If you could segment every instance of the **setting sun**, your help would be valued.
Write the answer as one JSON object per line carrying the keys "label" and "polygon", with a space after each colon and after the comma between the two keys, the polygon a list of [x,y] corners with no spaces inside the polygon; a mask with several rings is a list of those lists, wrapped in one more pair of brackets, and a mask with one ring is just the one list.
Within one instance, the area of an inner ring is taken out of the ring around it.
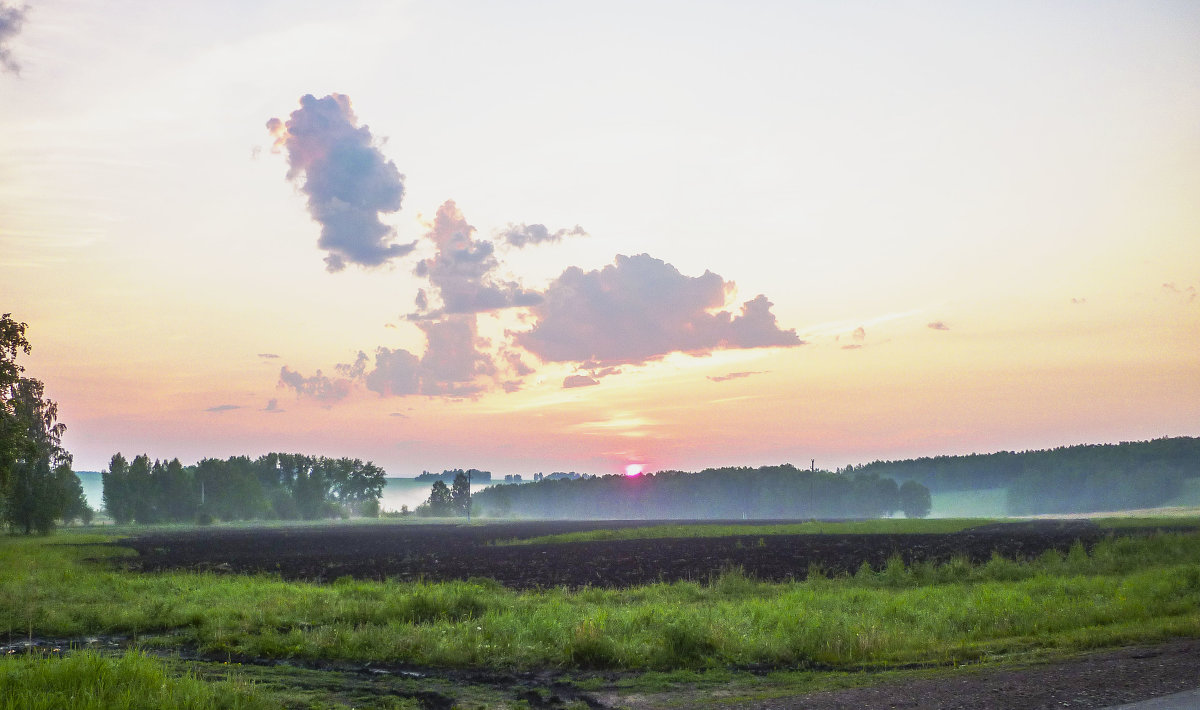
{"label": "setting sun", "polygon": [[644,471],[644,465],[639,463],[630,463],[625,466],[625,475],[631,477],[639,475]]}

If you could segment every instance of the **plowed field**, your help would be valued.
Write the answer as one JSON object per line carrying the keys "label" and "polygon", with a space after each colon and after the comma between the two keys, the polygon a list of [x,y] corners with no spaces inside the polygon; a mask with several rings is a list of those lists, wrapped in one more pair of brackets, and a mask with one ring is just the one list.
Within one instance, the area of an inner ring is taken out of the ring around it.
{"label": "plowed field", "polygon": [[855,571],[865,561],[877,569],[896,553],[906,561],[944,562],[958,555],[980,563],[996,553],[1009,558],[1030,559],[1049,549],[1065,551],[1077,540],[1089,546],[1107,534],[1087,521],[1043,521],[986,525],[950,534],[824,534],[605,541],[499,546],[494,541],[576,531],[653,524],[645,522],[545,522],[503,522],[479,525],[395,524],[202,529],[137,536],[119,543],[140,553],[127,563],[133,568],[147,571],[184,568],[234,572],[268,572],[289,579],[328,581],[345,576],[365,579],[444,580],[485,577],[514,588],[565,586],[619,587],[674,580],[705,580],[734,565],[762,580],[803,579],[813,565],[831,574]]}

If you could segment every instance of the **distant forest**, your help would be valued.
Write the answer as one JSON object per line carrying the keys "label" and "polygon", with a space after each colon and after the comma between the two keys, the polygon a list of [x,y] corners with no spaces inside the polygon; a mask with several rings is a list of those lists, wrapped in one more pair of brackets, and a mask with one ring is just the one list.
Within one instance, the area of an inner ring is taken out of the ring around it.
{"label": "distant forest", "polygon": [[897,461],[876,461],[850,470],[857,473],[869,473],[902,481],[915,480],[936,493],[1007,488],[1007,512],[1013,515],[1093,512],[1161,506],[1181,493],[1187,479],[1200,477],[1200,438],[1176,437],[1140,442],[1099,445],[1081,445],[1034,451],[946,456]]}
{"label": "distant forest", "polygon": [[574,480],[547,478],[535,483],[491,487],[473,495],[473,509],[486,516],[573,519],[705,519],[842,517],[871,518],[903,512],[909,517],[924,517],[930,513],[930,493],[926,487],[914,481],[899,486],[895,480],[867,472],[847,476],[826,471],[801,470],[789,465],[757,468],[731,468],[709,469],[696,473],[670,471],[634,476],[612,475]]}
{"label": "distant forest", "polygon": [[145,454],[128,461],[119,453],[113,456],[108,470],[102,472],[103,502],[108,515],[117,523],[135,522],[140,523],[257,519],[314,519],[355,515],[377,516],[385,477],[384,470],[370,462],[346,458],[334,459],[296,454],[271,453],[252,460],[244,455],[227,459],[204,459],[192,466],[183,466],[178,459],[151,462]]}

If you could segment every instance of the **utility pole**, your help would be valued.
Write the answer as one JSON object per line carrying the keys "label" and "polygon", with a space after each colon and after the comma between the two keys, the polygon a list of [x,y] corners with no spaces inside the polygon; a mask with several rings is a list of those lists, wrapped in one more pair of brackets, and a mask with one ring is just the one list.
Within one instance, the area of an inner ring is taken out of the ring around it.
{"label": "utility pole", "polygon": [[468,468],[466,472],[468,480],[467,501],[467,512],[468,524],[471,520],[471,479],[472,481],[471,469]]}
{"label": "utility pole", "polygon": [[811,459],[811,469],[809,469],[813,472],[815,472],[815,459]]}

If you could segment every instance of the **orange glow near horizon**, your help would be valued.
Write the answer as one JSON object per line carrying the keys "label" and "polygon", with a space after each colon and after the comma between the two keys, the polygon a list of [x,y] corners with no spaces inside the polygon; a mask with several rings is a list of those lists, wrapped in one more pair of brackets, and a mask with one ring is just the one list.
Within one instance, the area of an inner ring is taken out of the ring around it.
{"label": "orange glow near horizon", "polygon": [[644,465],[639,463],[630,463],[625,466],[625,476],[630,477],[640,475],[644,469]]}

